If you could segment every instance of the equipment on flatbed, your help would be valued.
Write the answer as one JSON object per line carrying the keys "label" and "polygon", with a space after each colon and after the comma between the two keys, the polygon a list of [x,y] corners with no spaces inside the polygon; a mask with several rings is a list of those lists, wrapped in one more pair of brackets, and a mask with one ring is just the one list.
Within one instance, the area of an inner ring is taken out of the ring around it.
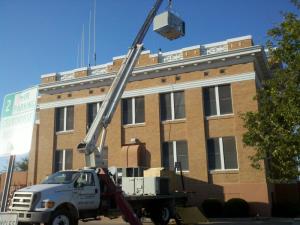
{"label": "equipment on flatbed", "polygon": [[165,195],[170,194],[169,189],[169,178],[165,177],[122,177],[122,189],[125,195],[150,195],[148,196]]}

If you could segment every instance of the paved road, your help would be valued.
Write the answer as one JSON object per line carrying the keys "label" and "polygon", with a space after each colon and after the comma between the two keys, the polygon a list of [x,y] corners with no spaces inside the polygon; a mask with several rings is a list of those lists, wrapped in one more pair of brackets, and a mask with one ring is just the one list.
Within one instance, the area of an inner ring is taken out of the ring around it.
{"label": "paved road", "polygon": [[[299,221],[295,221],[292,219],[274,219],[256,220],[251,219],[231,220],[226,219],[224,220],[219,219],[217,220],[212,220],[212,221],[208,223],[204,223],[202,224],[221,225],[300,225],[300,219]],[[128,225],[130,224],[126,223],[120,218],[112,220],[105,218],[104,218],[99,221],[80,222],[79,225]],[[147,225],[154,225],[150,222],[145,222],[142,224]]]}

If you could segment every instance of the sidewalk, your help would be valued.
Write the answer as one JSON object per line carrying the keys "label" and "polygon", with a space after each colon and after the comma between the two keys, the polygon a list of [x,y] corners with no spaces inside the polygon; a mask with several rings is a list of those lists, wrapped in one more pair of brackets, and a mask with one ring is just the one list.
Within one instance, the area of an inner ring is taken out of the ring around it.
{"label": "sidewalk", "polygon": [[[297,219],[289,218],[266,218],[260,217],[262,218],[219,218],[209,219],[209,223],[201,223],[199,224],[226,225],[251,225],[255,224],[270,225],[300,225],[300,219],[296,218]],[[107,218],[102,218],[100,221],[80,222],[79,225],[111,225],[109,224],[118,225],[128,225],[130,224],[126,223],[120,218],[115,219],[111,220]],[[149,225],[153,224],[147,218],[143,223],[144,224]],[[171,225],[176,224],[174,223],[170,223]]]}

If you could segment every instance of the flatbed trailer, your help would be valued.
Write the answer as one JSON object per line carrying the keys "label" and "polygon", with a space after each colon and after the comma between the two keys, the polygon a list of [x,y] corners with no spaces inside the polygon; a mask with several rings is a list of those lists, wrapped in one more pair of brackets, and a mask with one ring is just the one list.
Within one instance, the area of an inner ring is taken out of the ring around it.
{"label": "flatbed trailer", "polygon": [[164,225],[168,224],[169,220],[173,218],[177,221],[176,207],[184,207],[188,200],[188,192],[173,192],[169,194],[157,195],[125,195],[122,191],[120,186],[116,185],[114,179],[110,176],[108,171],[102,170],[98,175],[99,179],[103,186],[103,192],[101,198],[104,203],[101,207],[100,211],[102,212],[104,216],[109,217],[122,216],[125,221],[131,224],[139,224],[142,217],[150,218],[155,225]]}

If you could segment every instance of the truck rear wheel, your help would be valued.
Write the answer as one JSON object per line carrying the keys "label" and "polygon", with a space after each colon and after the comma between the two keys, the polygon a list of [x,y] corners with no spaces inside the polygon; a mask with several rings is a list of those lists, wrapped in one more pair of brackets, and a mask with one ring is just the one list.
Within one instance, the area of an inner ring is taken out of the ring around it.
{"label": "truck rear wheel", "polygon": [[68,212],[64,210],[57,210],[59,211],[55,211],[51,217],[49,225],[75,225],[77,224]]}
{"label": "truck rear wheel", "polygon": [[155,225],[167,225],[169,222],[171,213],[168,207],[161,207],[163,208],[153,209],[150,212],[150,217],[152,221]]}

